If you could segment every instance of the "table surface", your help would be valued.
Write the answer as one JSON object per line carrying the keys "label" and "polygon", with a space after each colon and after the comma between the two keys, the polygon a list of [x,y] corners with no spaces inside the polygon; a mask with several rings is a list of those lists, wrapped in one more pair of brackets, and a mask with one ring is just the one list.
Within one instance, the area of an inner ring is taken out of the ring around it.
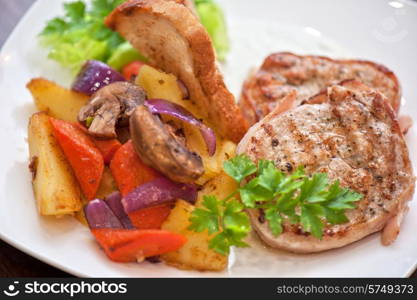
{"label": "table surface", "polygon": [[[72,276],[38,260],[20,251],[0,240],[0,277],[65,277]],[[8,36],[20,19],[35,0],[0,0],[0,7],[2,8],[0,11],[0,48],[6,40]],[[411,276],[417,278],[417,271]]]}

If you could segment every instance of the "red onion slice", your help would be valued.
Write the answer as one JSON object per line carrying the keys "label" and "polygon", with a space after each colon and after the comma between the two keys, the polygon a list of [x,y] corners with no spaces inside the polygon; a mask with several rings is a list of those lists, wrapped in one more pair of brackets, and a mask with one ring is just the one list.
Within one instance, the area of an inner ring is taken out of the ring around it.
{"label": "red onion slice", "polygon": [[110,228],[115,229],[119,229],[123,228],[123,225],[110,208],[106,203],[106,202],[100,199],[96,199],[89,202],[84,208],[85,216],[89,225],[90,229]]}
{"label": "red onion slice", "polygon": [[83,66],[72,86],[72,90],[89,95],[91,95],[103,87],[115,82],[121,81],[125,81],[124,77],[120,73],[113,69],[109,66],[102,62],[94,60],[88,60]]}
{"label": "red onion slice", "polygon": [[166,100],[162,99],[150,99],[145,101],[145,106],[154,114],[164,114],[172,116],[199,128],[207,147],[209,155],[212,156],[216,153],[216,137],[214,131],[208,127],[190,113],[186,109],[181,106]]}
{"label": "red onion slice", "polygon": [[191,203],[195,203],[197,196],[197,189],[196,185],[190,184],[177,183],[163,177],[161,177],[139,186],[134,190],[124,197],[123,197],[121,201],[125,211],[128,214],[134,211],[145,208],[171,202],[179,198],[187,201]]}
{"label": "red onion slice", "polygon": [[121,202],[122,197],[120,193],[118,192],[114,192],[106,197],[105,200],[106,203],[113,212],[115,216],[119,219],[125,229],[131,229],[135,228],[132,224],[129,218],[125,212],[123,206]]}

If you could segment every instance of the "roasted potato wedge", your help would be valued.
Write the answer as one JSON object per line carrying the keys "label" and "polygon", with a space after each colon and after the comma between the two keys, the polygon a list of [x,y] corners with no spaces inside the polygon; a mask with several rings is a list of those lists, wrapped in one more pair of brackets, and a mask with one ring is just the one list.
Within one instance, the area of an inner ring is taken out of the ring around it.
{"label": "roasted potato wedge", "polygon": [[147,92],[148,98],[157,98],[166,99],[176,103],[184,106],[182,95],[182,92],[177,83],[177,79],[174,75],[165,73],[147,65],[143,65],[140,70],[136,80],[136,84],[142,87]]}
{"label": "roasted potato wedge", "polygon": [[82,206],[81,192],[72,170],[57,142],[52,133],[52,128],[49,122],[49,116],[44,112],[34,113],[30,119],[29,124],[28,136],[30,159],[31,159],[30,168],[33,175],[33,188],[40,215],[53,215],[57,216],[61,215],[72,214],[80,210]]}
{"label": "roasted potato wedge", "polygon": [[[212,271],[219,271],[224,269],[227,265],[228,257],[222,255],[209,248],[209,241],[211,237],[206,231],[197,233],[187,229],[190,224],[189,219],[194,206],[182,200],[178,200],[174,208],[162,226],[163,229],[184,235],[187,239],[187,243],[177,251],[165,254],[161,257],[166,263],[182,269],[192,269]],[[226,174],[222,172],[221,174],[215,177],[205,184],[203,188],[199,193],[199,197],[196,206],[200,206],[204,195],[214,195],[221,199],[225,198],[238,188],[235,181]]]}
{"label": "roasted potato wedge", "polygon": [[69,90],[58,85],[51,81],[41,78],[34,78],[26,85],[33,97],[38,110],[47,112],[52,117],[63,120],[73,122],[77,122],[77,115],[82,106],[86,104],[89,99],[89,96]]}
{"label": "roasted potato wedge", "polygon": [[96,195],[96,198],[103,199],[112,193],[118,191],[118,189],[114,178],[108,166],[107,168],[107,165],[104,169],[100,185]]}
{"label": "roasted potato wedge", "polygon": [[178,200],[175,206],[162,226],[162,229],[184,235],[187,239],[186,244],[178,250],[162,255],[161,258],[168,264],[181,269],[194,269],[204,271],[219,271],[224,269],[227,265],[228,257],[220,254],[209,248],[208,244],[210,237],[206,231],[198,233],[187,230],[190,224],[189,219],[190,215],[194,208],[194,206],[182,200]]}

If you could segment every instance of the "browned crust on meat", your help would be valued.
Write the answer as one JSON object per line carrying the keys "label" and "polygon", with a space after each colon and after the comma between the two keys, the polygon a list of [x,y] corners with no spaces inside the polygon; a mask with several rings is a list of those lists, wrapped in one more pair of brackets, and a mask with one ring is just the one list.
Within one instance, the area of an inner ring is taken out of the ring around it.
{"label": "browned crust on meat", "polygon": [[[388,228],[391,220],[405,213],[408,201],[412,199],[415,186],[415,181],[406,143],[394,112],[383,95],[355,80],[346,80],[337,85],[330,86],[306,101],[304,105],[282,114],[277,110],[272,112],[250,129],[238,146],[238,153],[245,153],[254,160],[271,159],[278,163],[283,157],[294,166],[304,163],[307,173],[327,171],[332,180],[340,179],[341,184],[364,194],[364,198],[358,204],[358,208],[348,211],[349,223],[338,225],[327,224],[322,240],[318,239],[303,231],[297,226],[286,224],[283,233],[278,237],[273,236],[266,221],[261,223],[258,210],[249,211],[253,227],[260,237],[270,246],[298,253],[306,253],[323,251],[347,245],[377,231],[384,230],[381,240],[385,245],[395,240],[399,227]],[[341,142],[336,146],[328,142],[332,138],[341,138]],[[296,141],[299,135],[304,136],[305,140]],[[272,140],[276,140],[275,147],[270,145]],[[350,111],[351,115],[342,114]],[[358,139],[357,134],[363,136]]]}
{"label": "browned crust on meat", "polygon": [[[107,18],[105,22],[107,26],[118,32],[129,41],[142,53],[149,58],[151,63],[165,71],[174,74],[185,83],[191,93],[191,98],[200,107],[202,115],[206,115],[210,122],[219,132],[222,136],[235,142],[239,141],[247,130],[247,123],[235,101],[233,96],[226,87],[221,74],[216,66],[216,59],[214,50],[208,33],[195,16],[185,7],[173,1],[155,0],[131,0],[116,8]],[[169,36],[163,37],[164,33],[156,32],[158,25],[173,32]],[[147,36],[157,35],[162,37],[157,46],[155,41],[146,40]],[[180,61],[175,62],[171,59],[174,55],[184,59],[183,66]],[[175,49],[170,45],[185,45],[183,49]],[[140,26],[145,24],[146,28]]]}
{"label": "browned crust on meat", "polygon": [[[265,75],[271,72],[271,70],[277,68],[276,73],[280,73],[286,67],[291,67],[291,65],[284,65],[292,58],[306,61],[315,59],[325,61],[341,67],[345,66],[348,68],[355,65],[365,65],[374,69],[377,74],[382,74],[394,84],[390,91],[394,96],[387,99],[397,114],[398,112],[401,100],[401,89],[399,81],[393,72],[383,65],[374,62],[363,60],[337,60],[322,56],[311,55],[307,56],[302,56],[287,52],[280,52],[269,55],[259,69],[248,77],[243,86],[239,104],[249,124],[253,124],[260,120],[268,113],[273,110],[274,106],[279,104],[282,97],[267,94],[271,91],[265,90],[268,86],[269,82],[262,82]],[[296,85],[282,83],[280,88],[284,90],[283,94],[286,94],[285,89],[290,90],[297,89]],[[356,76],[350,77],[340,78],[337,82],[345,79],[352,79],[361,80]],[[370,85],[371,89],[376,87]],[[275,82],[274,84],[279,85]]]}

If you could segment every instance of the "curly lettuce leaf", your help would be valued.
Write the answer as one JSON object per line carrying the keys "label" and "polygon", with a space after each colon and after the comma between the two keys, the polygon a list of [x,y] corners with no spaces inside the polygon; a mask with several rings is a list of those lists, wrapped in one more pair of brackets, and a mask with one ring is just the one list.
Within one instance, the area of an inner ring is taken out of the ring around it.
{"label": "curly lettuce leaf", "polygon": [[200,18],[201,22],[207,30],[212,40],[217,53],[217,57],[220,61],[224,61],[226,58],[226,56],[230,49],[230,43],[227,31],[226,21],[222,9],[212,0],[194,0],[197,12]]}
{"label": "curly lettuce leaf", "polygon": [[[125,65],[134,60],[140,60],[146,62],[146,58],[133,48],[116,32],[114,32],[104,25],[104,18],[113,10],[126,0],[92,0],[89,6],[86,4],[86,0],[77,0],[64,4],[64,15],[60,17],[56,17],[49,21],[41,33],[40,33],[41,45],[49,49],[49,53],[48,57],[56,61],[65,67],[70,69],[74,74],[78,72],[85,61],[90,59],[99,60],[107,63],[119,70]],[[223,13],[219,6],[211,0],[195,0],[196,8],[202,23],[207,29],[213,41],[217,54],[219,60],[224,60],[229,49],[229,40],[227,34],[226,25]]]}
{"label": "curly lettuce leaf", "polygon": [[99,60],[105,62],[114,54],[125,41],[119,34],[105,27],[104,23],[104,19],[110,12],[125,0],[92,0],[89,7],[85,1],[78,0],[64,4],[64,16],[55,18],[49,21],[43,30],[40,34],[41,44],[49,49],[48,57],[56,61],[65,67],[70,69],[73,73],[77,73],[85,61],[91,59]]}

